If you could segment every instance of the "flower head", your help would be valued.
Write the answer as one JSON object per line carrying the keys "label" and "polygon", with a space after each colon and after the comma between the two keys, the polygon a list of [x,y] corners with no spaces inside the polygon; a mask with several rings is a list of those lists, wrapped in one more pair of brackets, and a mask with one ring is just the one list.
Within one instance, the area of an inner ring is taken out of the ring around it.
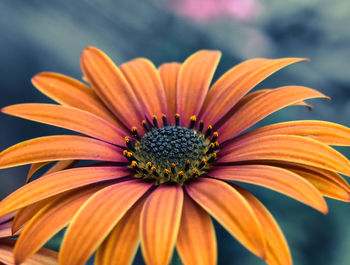
{"label": "flower head", "polygon": [[[83,52],[81,62],[84,78],[91,87],[71,78],[53,73],[40,73],[33,78],[33,83],[40,91],[60,104],[21,104],[2,108],[4,113],[73,130],[84,135],[64,135],[40,137],[14,145],[0,154],[0,168],[32,164],[27,184],[10,195],[0,203],[0,216],[18,210],[13,227],[14,231],[23,230],[16,244],[15,260],[19,263],[27,259],[59,230],[68,226],[59,255],[59,264],[84,264],[96,250],[96,264],[129,264],[133,258],[140,239],[143,256],[147,264],[168,265],[175,245],[184,264],[217,264],[216,237],[210,216],[216,219],[244,246],[269,264],[292,264],[287,244],[276,222],[266,208],[249,192],[230,181],[246,182],[269,188],[282,193],[325,213],[328,209],[323,196],[345,201],[350,200],[350,187],[338,173],[350,176],[350,161],[328,145],[350,145],[350,129],[334,123],[319,121],[300,121],[280,123],[245,132],[249,128],[273,112],[290,105],[309,105],[303,101],[312,98],[328,98],[318,91],[303,86],[289,86],[250,92],[261,80],[287,65],[306,60],[297,58],[273,59],[251,59],[232,68],[209,87],[221,54],[217,51],[202,50],[192,55],[183,63],[165,63],[157,69],[149,60],[138,58],[117,67],[101,50],[88,46]],[[41,167],[53,161],[58,161],[49,171],[36,180],[29,182],[32,174]],[[73,162],[80,160],[94,161],[89,165],[71,167]]]}

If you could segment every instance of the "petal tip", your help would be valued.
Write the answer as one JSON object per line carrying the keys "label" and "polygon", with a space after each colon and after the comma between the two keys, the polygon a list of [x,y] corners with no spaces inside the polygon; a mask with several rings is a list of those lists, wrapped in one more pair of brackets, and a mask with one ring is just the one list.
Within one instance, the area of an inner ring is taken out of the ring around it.
{"label": "petal tip", "polygon": [[310,60],[309,58],[301,57],[286,57],[282,58],[278,58],[274,59],[271,60],[275,60],[279,61],[277,60],[284,61],[286,60],[292,63],[289,64],[292,64],[300,62],[309,62]]}
{"label": "petal tip", "polygon": [[7,110],[9,106],[4,106],[6,107],[2,107],[0,110],[2,112],[6,114],[7,114]]}
{"label": "petal tip", "polygon": [[216,50],[202,49],[203,50],[199,50],[191,55],[189,58],[194,57],[196,55],[203,54],[207,54],[208,56],[212,56],[217,57],[217,61],[219,61],[222,55],[222,52],[220,50]]}
{"label": "petal tip", "polygon": [[95,51],[99,49],[93,46],[88,46],[84,48],[83,51],[83,52],[90,51]]}
{"label": "petal tip", "polygon": [[84,56],[88,56],[86,55],[93,53],[97,53],[102,52],[99,49],[93,46],[88,46],[84,48],[81,54],[83,59]]}
{"label": "petal tip", "polygon": [[319,209],[321,213],[324,213],[322,214],[327,215],[329,212],[328,206],[325,202],[321,209]]}
{"label": "petal tip", "polygon": [[40,84],[40,82],[42,82],[48,79],[49,78],[56,76],[54,75],[59,75],[59,74],[51,72],[41,72],[35,75],[31,78],[31,83],[35,86]]}
{"label": "petal tip", "polygon": [[290,57],[289,59],[295,60],[295,62],[309,62],[310,60],[310,58],[302,57]]}
{"label": "petal tip", "polygon": [[39,73],[35,75],[31,78],[31,83],[34,85],[39,82],[43,75],[43,73]]}

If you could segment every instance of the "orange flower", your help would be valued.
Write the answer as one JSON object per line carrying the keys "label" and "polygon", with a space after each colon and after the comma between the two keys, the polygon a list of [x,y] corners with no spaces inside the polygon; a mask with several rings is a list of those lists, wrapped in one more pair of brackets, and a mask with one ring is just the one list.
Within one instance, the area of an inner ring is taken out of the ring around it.
{"label": "orange flower", "polygon": [[[0,205],[0,216],[18,210],[14,224],[14,231],[24,228],[16,244],[15,259],[18,263],[27,259],[59,230],[68,226],[59,255],[59,264],[84,264],[96,250],[96,264],[129,264],[133,258],[140,239],[142,252],[145,262],[150,265],[164,265],[169,264],[175,245],[184,264],[217,264],[216,236],[210,216],[216,219],[244,246],[269,264],[287,265],[292,263],[288,247],[281,230],[267,209],[249,192],[230,182],[231,180],[256,184],[285,194],[326,214],[327,206],[323,196],[349,202],[350,186],[338,173],[350,176],[350,161],[328,145],[350,145],[350,129],[334,123],[319,121],[299,121],[274,124],[244,133],[247,129],[273,112],[290,105],[307,105],[304,100],[312,98],[328,98],[318,91],[303,86],[288,86],[247,93],[261,81],[276,71],[288,65],[305,60],[296,58],[274,59],[254,59],[244,62],[229,70],[208,89],[220,57],[220,52],[203,50],[192,55],[183,63],[165,63],[157,70],[151,62],[142,58],[135,59],[118,67],[100,50],[90,47],[84,50],[81,61],[84,78],[92,88],[72,78],[53,73],[40,73],[33,78],[33,84],[42,92],[60,104],[21,104],[2,108],[4,113],[69,129],[86,135],[67,135],[40,137],[14,145],[0,154],[0,167],[5,168],[33,163],[28,179],[36,170],[49,162],[59,161],[50,172],[19,189],[3,200]],[[93,164],[66,169],[73,160],[93,160]]]}
{"label": "orange flower", "polygon": [[[15,241],[10,239],[15,236],[12,233],[11,227],[14,214],[10,214],[0,218],[0,264],[11,265],[15,264],[13,256]],[[35,265],[39,264],[46,265],[52,265],[57,264],[57,252],[48,249],[42,248],[37,252],[26,260],[25,265]]]}

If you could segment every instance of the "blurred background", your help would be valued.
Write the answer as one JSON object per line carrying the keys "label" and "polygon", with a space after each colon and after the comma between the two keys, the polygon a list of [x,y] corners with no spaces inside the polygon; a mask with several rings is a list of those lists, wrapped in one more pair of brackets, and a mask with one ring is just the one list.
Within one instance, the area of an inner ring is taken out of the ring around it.
{"label": "blurred background", "polygon": [[[124,1],[108,0],[52,1],[28,0],[2,0],[0,4],[0,85],[0,107],[16,103],[33,102],[51,102],[31,85],[30,78],[37,73],[43,71],[59,72],[80,79],[82,75],[79,66],[80,53],[85,46],[93,45],[103,50],[118,64],[139,56],[150,58],[157,65],[169,61],[181,61],[198,49],[220,49],[223,53],[223,58],[217,72],[217,76],[239,62],[252,57],[308,57],[312,61],[291,66],[277,73],[260,84],[257,88],[272,88],[282,85],[298,84],[315,88],[331,97],[333,101],[314,100],[310,102],[314,107],[313,112],[303,107],[291,107],[277,113],[262,121],[259,125],[280,121],[299,119],[318,119],[337,122],[350,127],[350,0],[264,0],[132,0]],[[296,265],[346,265],[350,263],[350,205],[328,199],[330,212],[325,216],[293,200],[276,193],[249,185],[244,185],[266,204],[278,221],[286,236]],[[67,133],[63,130],[0,114],[0,150],[21,141],[40,136]],[[264,264],[238,244],[227,232],[217,225],[220,265],[243,264]],[[0,171],[0,200],[25,182],[27,166]],[[57,248],[62,233],[49,243],[49,247]],[[350,158],[350,147],[340,149]],[[139,254],[135,264],[143,264]]]}

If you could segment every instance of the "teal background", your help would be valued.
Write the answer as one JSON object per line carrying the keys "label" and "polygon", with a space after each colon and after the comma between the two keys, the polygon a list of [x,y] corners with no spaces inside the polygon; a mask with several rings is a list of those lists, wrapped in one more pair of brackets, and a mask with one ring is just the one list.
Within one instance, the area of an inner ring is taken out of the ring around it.
{"label": "teal background", "polygon": [[[348,0],[289,0],[283,1],[275,0],[257,1],[257,14],[244,20],[227,15],[212,17],[199,21],[188,15],[182,15],[170,8],[176,1],[143,1],[81,0],[77,1],[1,0],[0,5],[0,107],[16,103],[33,102],[51,102],[31,85],[30,78],[40,71],[54,71],[78,78],[82,76],[79,66],[79,56],[84,47],[92,45],[104,50],[118,64],[139,56],[147,57],[157,65],[169,61],[182,61],[198,49],[220,49],[223,53],[223,58],[217,72],[216,77],[234,65],[248,58],[259,57],[277,58],[282,57],[308,57],[312,61],[291,66],[277,73],[260,84],[257,88],[270,88],[293,84],[309,86],[317,89],[331,97],[332,101],[312,100],[313,111],[300,107],[291,107],[277,113],[262,121],[259,125],[280,121],[300,119],[317,119],[337,122],[350,127],[350,4]],[[296,265],[346,265],[350,263],[350,205],[328,199],[330,211],[327,217],[304,205],[277,193],[250,185],[243,185],[256,195],[272,212],[286,235]],[[0,150],[4,149],[20,141],[40,136],[65,133],[64,130],[19,119],[0,114]],[[218,240],[220,265],[241,265],[264,264],[242,247],[220,226],[216,225]],[[0,171],[0,198],[4,197],[24,183],[27,167],[19,167]],[[57,248],[62,233],[49,243],[50,247]],[[350,156],[349,148],[340,148],[346,155]],[[139,253],[134,264],[142,264]],[[198,0],[198,9],[204,8]]]}

